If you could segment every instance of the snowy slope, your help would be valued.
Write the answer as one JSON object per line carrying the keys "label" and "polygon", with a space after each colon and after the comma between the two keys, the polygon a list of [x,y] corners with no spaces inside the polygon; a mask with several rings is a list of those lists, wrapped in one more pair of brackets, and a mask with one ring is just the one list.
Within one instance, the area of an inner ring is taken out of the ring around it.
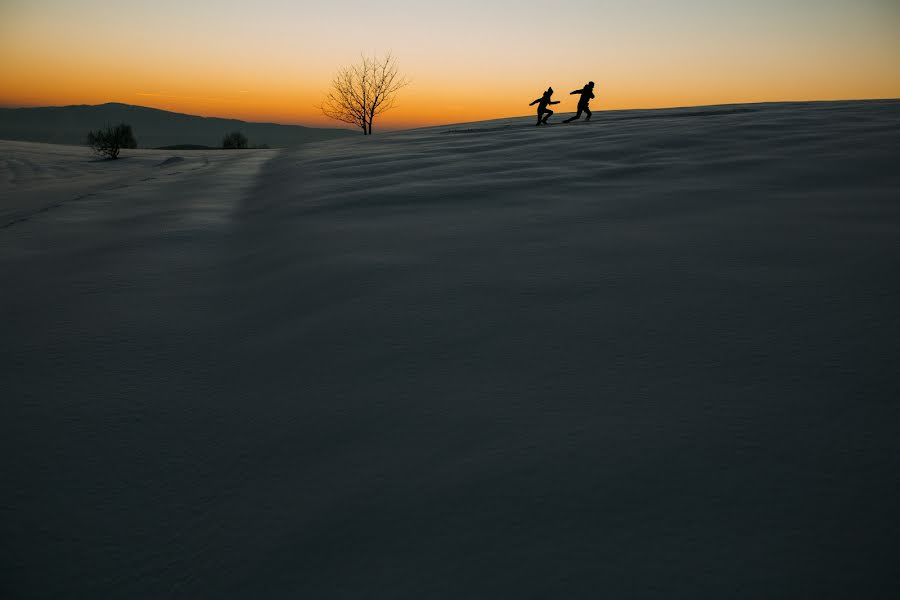
{"label": "snowy slope", "polygon": [[[536,128],[529,117],[314,143],[293,151],[223,153],[160,165],[169,155],[136,154],[97,176],[66,179],[65,190],[27,175],[1,178],[0,274],[2,282],[0,449],[4,454],[0,578],[15,597],[629,598],[892,597],[900,590],[895,548],[900,529],[897,429],[900,425],[900,277],[900,101],[783,104],[596,113],[592,122]],[[86,158],[1,142],[0,166],[25,156],[44,173],[76,171]]]}

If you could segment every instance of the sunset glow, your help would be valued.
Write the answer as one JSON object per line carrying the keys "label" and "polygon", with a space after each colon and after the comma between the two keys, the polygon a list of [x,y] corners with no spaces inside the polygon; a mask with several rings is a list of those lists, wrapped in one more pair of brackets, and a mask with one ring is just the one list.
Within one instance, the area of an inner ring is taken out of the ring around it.
{"label": "sunset glow", "polygon": [[361,54],[393,52],[412,84],[401,92],[397,108],[383,117],[381,127],[398,128],[531,114],[527,104],[552,84],[564,112],[575,108],[567,93],[592,79],[599,85],[595,109],[683,106],[740,102],[881,98],[900,97],[900,4],[889,0],[687,1],[683,2],[569,0],[551,4],[529,1],[455,2],[439,3],[406,1],[321,3],[283,1],[105,2],[94,0],[4,0],[0,6],[0,106],[35,106],[121,102],[195,114],[321,126],[339,126],[316,110],[337,67],[354,62]]}

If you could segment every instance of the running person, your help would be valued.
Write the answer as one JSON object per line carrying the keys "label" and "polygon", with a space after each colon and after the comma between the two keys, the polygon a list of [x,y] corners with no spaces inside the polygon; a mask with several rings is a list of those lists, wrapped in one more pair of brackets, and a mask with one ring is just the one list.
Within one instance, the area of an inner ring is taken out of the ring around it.
{"label": "running person", "polygon": [[547,124],[547,119],[555,113],[553,111],[547,108],[548,105],[559,104],[559,101],[551,101],[551,98],[554,91],[552,87],[549,87],[542,97],[535,100],[528,105],[531,106],[538,104],[537,113],[537,121],[536,126],[540,126],[542,124]]}
{"label": "running person", "polygon": [[595,97],[593,91],[595,83],[591,80],[584,88],[570,92],[570,95],[580,94],[580,98],[578,102],[576,114],[563,122],[566,123],[579,119],[584,111],[587,115],[586,120],[590,120],[592,113],[589,108],[589,101]]}

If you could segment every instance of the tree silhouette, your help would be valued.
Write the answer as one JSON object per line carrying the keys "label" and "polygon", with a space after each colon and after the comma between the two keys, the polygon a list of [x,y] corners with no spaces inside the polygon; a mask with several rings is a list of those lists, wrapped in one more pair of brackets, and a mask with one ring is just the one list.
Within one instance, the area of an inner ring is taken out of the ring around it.
{"label": "tree silhouette", "polygon": [[223,138],[222,147],[224,149],[244,149],[248,148],[248,138],[238,130],[227,135]]}
{"label": "tree silhouette", "polygon": [[402,88],[410,83],[407,79],[399,75],[396,59],[389,53],[384,58],[362,56],[359,63],[339,69],[333,79],[330,91],[319,108],[324,114],[330,118],[360,127],[365,135],[371,135],[373,122],[376,117],[394,107],[397,93]]}
{"label": "tree silhouette", "polygon": [[91,147],[97,154],[104,155],[111,159],[117,159],[121,148],[137,148],[137,143],[130,125],[123,123],[114,127],[89,132],[87,138],[87,145]]}

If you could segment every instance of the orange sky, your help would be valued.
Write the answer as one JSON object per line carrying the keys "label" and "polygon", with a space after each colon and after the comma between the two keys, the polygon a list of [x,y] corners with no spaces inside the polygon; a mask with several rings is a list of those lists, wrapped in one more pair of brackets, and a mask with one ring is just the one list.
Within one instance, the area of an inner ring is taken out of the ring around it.
{"label": "orange sky", "polygon": [[172,0],[103,2],[96,0],[0,0],[0,104],[7,106],[92,104],[115,101],[201,115],[324,126],[340,125],[321,116],[315,107],[325,94],[334,69],[358,59],[360,52],[393,52],[412,84],[401,92],[397,108],[376,123],[376,129],[467,121],[530,114],[529,102],[553,84],[562,111],[573,110],[575,101],[566,94],[591,79],[598,83],[596,109],[678,106],[740,102],[900,97],[900,4],[891,0],[761,0],[756,2],[720,0],[632,1],[568,0],[554,3],[502,0],[482,1],[460,0],[445,4],[392,0],[376,3],[351,0],[325,5],[284,0],[176,2]]}

